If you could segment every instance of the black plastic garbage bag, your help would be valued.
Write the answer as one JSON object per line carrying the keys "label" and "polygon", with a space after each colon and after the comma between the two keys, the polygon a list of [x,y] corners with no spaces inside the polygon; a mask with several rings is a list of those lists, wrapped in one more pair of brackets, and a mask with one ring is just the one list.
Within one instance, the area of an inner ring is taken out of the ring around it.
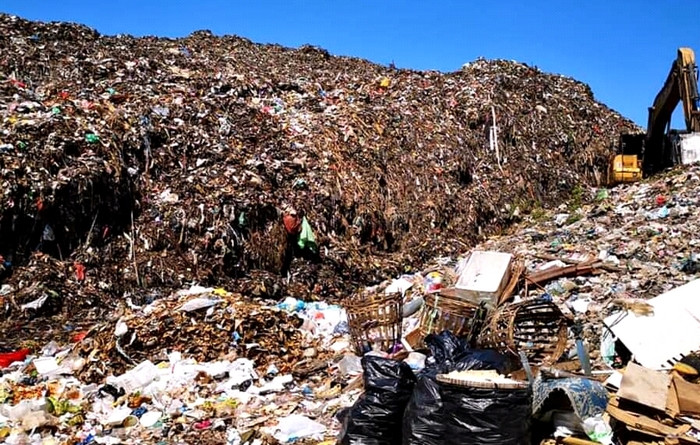
{"label": "black plastic garbage bag", "polygon": [[441,333],[428,335],[424,341],[431,354],[426,367],[444,373],[453,371],[476,370],[496,370],[502,374],[508,374],[518,366],[508,357],[494,350],[487,350],[471,349],[464,340],[458,338],[448,330]]}
{"label": "black plastic garbage bag", "polygon": [[429,334],[423,341],[430,351],[430,363],[441,367],[448,366],[453,361],[454,357],[463,353],[468,349],[466,343],[458,338],[449,331],[444,331],[439,334]]}
{"label": "black plastic garbage bag", "polygon": [[403,445],[443,445],[447,443],[447,435],[452,434],[447,431],[446,412],[441,393],[441,385],[435,380],[438,373],[448,373],[455,370],[461,371],[472,370],[496,370],[500,373],[506,374],[512,370],[510,361],[507,357],[493,350],[471,350],[461,341],[448,332],[444,332],[439,335],[430,336],[426,339],[426,343],[433,354],[433,358],[440,357],[434,361],[420,374],[412,396],[405,413],[403,428]]}
{"label": "black plastic garbage bag", "polygon": [[365,356],[362,360],[364,375],[365,392],[345,416],[339,442],[342,445],[400,445],[402,440],[402,424],[404,412],[413,391],[417,379],[407,363],[371,356]]}
{"label": "black plastic garbage bag", "polygon": [[471,388],[449,385],[440,385],[444,416],[444,445],[530,445],[531,406],[532,398],[530,389],[497,389]]}
{"label": "black plastic garbage bag", "polygon": [[513,371],[515,367],[510,358],[494,350],[482,350],[474,349],[462,352],[452,359],[451,369],[448,371],[487,370],[497,370],[501,375],[506,375]]}
{"label": "black plastic garbage bag", "polygon": [[443,405],[439,385],[435,378],[436,372],[419,374],[418,380],[404,415],[403,424],[403,445],[440,445],[444,444],[445,421],[443,413]]}

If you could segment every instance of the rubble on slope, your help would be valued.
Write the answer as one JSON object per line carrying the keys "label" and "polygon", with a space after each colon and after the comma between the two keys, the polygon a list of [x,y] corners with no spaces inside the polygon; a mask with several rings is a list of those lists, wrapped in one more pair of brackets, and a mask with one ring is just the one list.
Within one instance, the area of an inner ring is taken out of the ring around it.
{"label": "rubble on slope", "polygon": [[698,278],[698,247],[700,243],[694,225],[700,218],[697,193],[700,186],[700,171],[696,165],[667,173],[641,183],[607,189],[593,189],[590,193],[582,190],[584,197],[561,205],[554,213],[537,212],[527,217],[524,222],[513,227],[510,234],[492,238],[478,248],[509,251],[525,259],[529,270],[537,270],[558,265],[583,263],[591,259],[599,260],[607,270],[595,276],[565,277],[549,282],[544,287],[530,284],[529,295],[545,295],[577,316],[583,324],[585,337],[589,340],[594,354],[598,350],[603,318],[621,307],[642,306],[642,302]]}

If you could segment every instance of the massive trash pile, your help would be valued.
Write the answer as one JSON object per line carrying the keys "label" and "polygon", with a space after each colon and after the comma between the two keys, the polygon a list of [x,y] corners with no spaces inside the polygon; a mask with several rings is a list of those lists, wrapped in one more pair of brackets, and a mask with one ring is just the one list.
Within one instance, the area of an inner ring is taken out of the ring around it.
{"label": "massive trash pile", "polygon": [[[643,332],[661,339],[654,310],[680,320],[664,302],[669,298],[690,313],[686,284],[699,272],[696,244],[698,168],[677,171],[642,184],[603,189],[610,154],[621,133],[638,131],[635,125],[596,101],[587,85],[515,62],[477,60],[450,74],[402,70],[330,54],[312,46],[289,49],[201,31],[181,39],[109,37],[75,24],[31,22],[0,14],[0,308],[0,439],[8,443],[226,443],[230,444],[303,443],[527,443],[531,434],[570,443],[574,435],[605,443],[648,443],[635,435],[695,444],[697,407],[679,394],[693,394],[693,364],[687,339],[672,338],[667,354],[652,353],[633,340]],[[490,292],[468,290],[472,262],[486,266],[488,279],[498,283]],[[468,397],[492,404],[494,416],[481,417],[468,409]],[[479,437],[463,439],[471,421],[481,424]],[[503,412],[519,413],[495,431],[493,425]],[[608,405],[603,381],[616,392]],[[568,395],[570,406],[550,395]],[[662,382],[663,396],[650,382]]]}
{"label": "massive trash pile", "polygon": [[[357,59],[336,57],[311,46],[294,50],[199,32],[179,40],[101,35],[85,27],[68,24],[43,24],[1,16],[2,180],[0,253],[15,269],[8,282],[21,288],[41,275],[44,288],[75,309],[107,304],[133,290],[177,288],[194,281],[266,297],[342,298],[355,288],[420,266],[432,257],[461,252],[482,233],[497,232],[519,212],[563,197],[575,184],[600,179],[619,132],[636,129],[632,123],[597,102],[586,85],[514,62],[478,60],[451,74],[391,69]],[[289,208],[306,217],[315,234],[318,252],[292,262],[281,220]],[[494,123],[498,130],[498,151],[491,151],[489,135]],[[14,298],[18,307],[29,300]]]}

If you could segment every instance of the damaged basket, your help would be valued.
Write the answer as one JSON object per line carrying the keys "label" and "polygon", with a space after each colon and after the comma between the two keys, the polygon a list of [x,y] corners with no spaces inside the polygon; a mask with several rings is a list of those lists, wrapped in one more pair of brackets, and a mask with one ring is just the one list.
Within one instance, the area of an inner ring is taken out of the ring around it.
{"label": "damaged basket", "polygon": [[421,313],[419,328],[422,339],[430,334],[437,334],[446,330],[450,331],[459,337],[471,337],[479,306],[473,303],[450,294],[451,290],[447,290],[440,293],[429,294],[425,296],[425,305]]}
{"label": "damaged basket", "polygon": [[400,293],[385,294],[360,294],[350,299],[346,306],[350,333],[358,356],[370,351],[379,349],[385,352],[392,352],[400,343],[402,328],[401,324],[402,318],[403,300]]}
{"label": "damaged basket", "polygon": [[567,342],[567,330],[568,320],[555,304],[544,300],[539,299],[526,301],[505,306],[493,314],[481,334],[479,342],[481,347],[507,351],[514,354],[524,351],[530,363],[539,364],[546,362],[554,363],[561,357],[565,350]]}

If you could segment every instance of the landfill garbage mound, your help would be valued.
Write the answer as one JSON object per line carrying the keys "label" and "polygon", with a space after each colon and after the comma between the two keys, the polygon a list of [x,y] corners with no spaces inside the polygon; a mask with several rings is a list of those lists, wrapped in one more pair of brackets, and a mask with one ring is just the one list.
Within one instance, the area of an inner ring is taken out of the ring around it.
{"label": "landfill garbage mound", "polygon": [[[359,306],[300,301],[291,297],[272,305],[218,288],[186,287],[168,295],[129,295],[114,319],[71,330],[71,341],[54,341],[0,354],[0,438],[7,443],[211,443],[275,445],[290,443],[326,445],[382,437],[393,443],[453,443],[455,436],[474,443],[511,441],[544,445],[558,443],[658,443],[658,438],[679,439],[678,443],[700,443],[700,429],[694,419],[700,418],[700,330],[696,300],[700,289],[697,229],[700,213],[700,165],[680,167],[643,181],[610,189],[589,187],[555,209],[532,213],[507,233],[487,239],[475,249],[462,258],[438,258],[421,273],[407,274],[364,290],[403,300],[425,302],[417,313],[391,315],[382,299],[364,310],[383,317],[364,316],[365,339],[353,333],[353,314],[360,316]],[[478,320],[464,309],[472,284],[462,280],[479,261],[498,270],[507,256],[512,269],[486,277],[504,285],[497,292],[483,296],[498,302],[486,320],[500,320],[500,314],[514,314],[506,324],[477,323],[478,338],[440,330],[455,317]],[[545,304],[557,307],[557,320],[565,313],[575,324],[553,337],[539,335],[550,323],[552,311],[521,319],[513,310]],[[361,341],[383,342],[382,336],[372,336],[379,322],[396,325],[401,344],[364,353]],[[480,424],[478,431],[460,436],[445,433],[465,425]],[[453,295],[464,295],[464,306],[443,305]],[[472,349],[471,341],[490,343],[496,349]],[[429,335],[411,335],[428,325]],[[565,347],[559,353],[550,347],[563,341]],[[511,345],[505,333],[521,337]],[[497,329],[501,342],[489,340]],[[396,435],[385,437],[390,424]]]}
{"label": "landfill garbage mound", "polygon": [[[180,39],[102,35],[84,26],[62,23],[40,23],[0,14],[0,178],[0,242],[3,326],[0,347],[17,347],[19,339],[67,336],[83,321],[102,317],[124,294],[139,298],[150,292],[157,298],[161,289],[179,289],[192,282],[224,286],[230,291],[263,298],[341,299],[360,287],[415,268],[434,257],[462,252],[485,234],[497,233],[529,210],[561,201],[576,185],[600,183],[619,133],[639,131],[633,123],[598,102],[587,85],[516,62],[477,60],[450,74],[396,69],[353,58],[337,57],[311,45],[292,49],[199,31]],[[290,214],[307,221],[304,238],[313,248],[296,245],[282,219]]]}

